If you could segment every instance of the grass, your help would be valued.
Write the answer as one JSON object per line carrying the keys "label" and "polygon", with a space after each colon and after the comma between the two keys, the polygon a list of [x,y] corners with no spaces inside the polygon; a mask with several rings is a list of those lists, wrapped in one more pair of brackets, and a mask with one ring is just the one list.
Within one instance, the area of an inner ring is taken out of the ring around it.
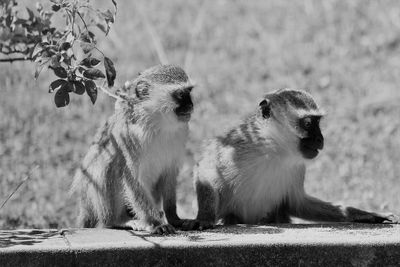
{"label": "grass", "polygon": [[[192,166],[202,140],[223,132],[238,122],[245,114],[254,110],[265,92],[284,87],[307,89],[327,111],[323,129],[326,139],[325,150],[308,167],[306,190],[311,194],[324,199],[375,211],[400,213],[400,166],[398,162],[400,155],[400,93],[397,87],[400,83],[399,69],[400,65],[400,7],[396,0],[378,1],[320,1],[316,0],[294,1],[205,1],[203,15],[197,20],[201,7],[201,1],[141,1],[143,9],[158,34],[170,62],[183,65],[189,48],[190,54],[186,69],[198,86],[193,90],[195,106],[194,116],[190,123],[190,140],[187,147],[187,160],[180,175],[179,196],[179,213],[185,217],[193,217],[197,209],[191,178]],[[47,71],[35,82],[33,78],[33,63],[18,63],[0,65],[0,202],[7,197],[34,166],[39,166],[32,174],[30,179],[20,188],[0,212],[0,228],[17,228],[26,227],[49,228],[73,227],[76,216],[76,198],[67,195],[74,172],[87,150],[97,127],[113,112],[113,100],[102,93],[93,107],[87,97],[74,97],[69,107],[61,109],[55,108],[52,98],[47,92],[47,87],[53,76]],[[114,60],[118,73],[117,79],[120,84],[135,77],[137,72],[158,63],[151,37],[134,2],[121,1],[117,20],[109,38],[100,42],[100,47]]]}

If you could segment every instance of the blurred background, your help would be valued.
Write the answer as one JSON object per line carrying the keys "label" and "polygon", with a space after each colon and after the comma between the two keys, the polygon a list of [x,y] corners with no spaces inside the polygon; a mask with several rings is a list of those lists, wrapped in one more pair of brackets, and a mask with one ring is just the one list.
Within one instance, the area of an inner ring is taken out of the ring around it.
{"label": "blurred background", "polygon": [[[325,0],[283,1],[231,1],[225,0],[207,1],[120,1],[116,21],[107,39],[98,34],[100,48],[114,61],[117,72],[117,82],[121,84],[130,79],[134,79],[139,71],[159,63],[151,35],[142,18],[146,17],[163,46],[169,62],[183,66],[197,85],[193,92],[195,108],[190,125],[190,140],[187,146],[187,159],[179,177],[179,213],[182,217],[193,218],[197,210],[192,179],[192,168],[202,140],[224,132],[256,108],[264,93],[284,87],[304,89],[311,93],[327,112],[323,129],[326,142],[325,149],[308,167],[306,190],[311,194],[329,201],[339,202],[369,210],[400,213],[400,90],[400,4],[397,0],[375,1],[356,0],[352,1]],[[73,97],[69,106],[57,109],[53,102],[53,95],[48,94],[48,84],[56,77],[49,71],[44,71],[36,82],[33,78],[34,64],[26,61],[0,64],[0,204],[35,166],[39,166],[30,177],[0,211],[0,228],[51,228],[74,227],[77,214],[76,197],[68,194],[74,173],[84,156],[97,129],[113,112],[114,100],[100,92],[98,102],[93,106],[88,97]],[[93,1],[94,6],[106,1]]]}

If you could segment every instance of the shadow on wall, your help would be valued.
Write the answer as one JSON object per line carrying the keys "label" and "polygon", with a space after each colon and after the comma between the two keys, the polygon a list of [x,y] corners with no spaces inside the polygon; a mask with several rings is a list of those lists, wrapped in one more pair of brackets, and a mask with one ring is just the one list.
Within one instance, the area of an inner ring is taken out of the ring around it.
{"label": "shadow on wall", "polygon": [[0,248],[9,247],[17,245],[21,245],[30,246],[35,244],[40,243],[52,237],[56,236],[60,236],[60,230],[8,230],[6,231],[0,231]]}

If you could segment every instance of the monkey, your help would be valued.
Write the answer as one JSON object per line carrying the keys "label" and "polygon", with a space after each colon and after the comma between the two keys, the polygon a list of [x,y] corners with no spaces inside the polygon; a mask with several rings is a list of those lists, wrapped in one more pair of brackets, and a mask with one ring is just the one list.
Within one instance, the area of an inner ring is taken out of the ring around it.
{"label": "monkey", "polygon": [[78,223],[80,227],[89,228],[100,227],[142,230],[157,234],[168,234],[175,233],[175,228],[180,228],[185,221],[178,217],[176,209],[176,198],[177,176],[185,154],[185,147],[188,137],[188,125],[193,109],[191,93],[194,86],[188,76],[183,69],[175,65],[158,65],[141,72],[133,82],[127,83],[127,87],[116,102],[114,113],[99,130],[75,175],[72,187],[72,192],[77,192],[79,203]]}
{"label": "monkey", "polygon": [[315,222],[355,222],[370,223],[395,222],[394,215],[387,216],[365,211],[351,207],[343,207],[320,200],[307,194],[304,188],[304,182],[307,162],[315,158],[324,147],[324,139],[320,127],[320,121],[324,114],[310,94],[301,90],[281,89],[266,94],[260,103],[256,111],[250,115],[239,125],[231,129],[225,134],[211,139],[206,142],[200,158],[194,169],[194,177],[198,203],[198,212],[197,217],[191,227],[201,230],[214,227],[218,223],[227,225],[234,224],[252,224],[291,223],[291,216]]}

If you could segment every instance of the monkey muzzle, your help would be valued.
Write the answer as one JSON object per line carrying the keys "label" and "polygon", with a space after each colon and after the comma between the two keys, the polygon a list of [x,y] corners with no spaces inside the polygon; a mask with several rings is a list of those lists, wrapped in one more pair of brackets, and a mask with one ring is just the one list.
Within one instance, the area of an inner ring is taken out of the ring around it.
{"label": "monkey muzzle", "polygon": [[186,122],[190,120],[193,109],[193,105],[191,102],[189,103],[182,104],[176,108],[175,109],[174,111],[179,121]]}
{"label": "monkey muzzle", "polygon": [[323,149],[324,144],[324,140],[322,135],[318,135],[320,136],[310,137],[304,138],[300,140],[299,148],[304,158],[308,159],[312,159],[316,157],[321,149]]}
{"label": "monkey muzzle", "polygon": [[191,116],[191,115],[193,108],[189,109],[185,111],[179,110],[179,108],[177,108],[176,110],[175,108],[175,113],[179,121],[186,122],[190,120]]}
{"label": "monkey muzzle", "polygon": [[177,116],[178,120],[181,121],[186,122],[190,120],[192,111],[193,111],[193,103],[191,99],[190,92],[190,90],[185,89],[175,92],[174,97],[175,100],[178,105],[178,107],[176,107],[174,111]]}

